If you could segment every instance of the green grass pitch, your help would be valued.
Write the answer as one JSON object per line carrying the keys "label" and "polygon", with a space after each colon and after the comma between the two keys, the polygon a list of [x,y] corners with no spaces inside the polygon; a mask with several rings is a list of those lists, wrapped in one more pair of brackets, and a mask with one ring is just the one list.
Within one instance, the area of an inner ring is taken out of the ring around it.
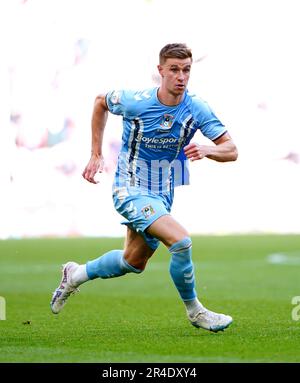
{"label": "green grass pitch", "polygon": [[[198,296],[209,309],[233,315],[234,323],[224,332],[214,333],[195,328],[189,324],[182,304],[169,275],[169,254],[162,245],[151,259],[145,272],[139,275],[129,274],[120,278],[91,281],[82,286],[79,294],[71,296],[63,311],[58,315],[52,315],[49,305],[52,292],[57,286],[61,277],[60,268],[62,263],[72,260],[82,263],[94,258],[111,249],[123,247],[123,239],[93,238],[8,240],[0,242],[0,295],[6,301],[6,320],[0,320],[0,362],[153,362],[192,363],[211,362],[300,362],[300,320],[292,320],[292,310],[298,309],[292,302],[292,298],[300,295],[300,235],[247,235],[241,236],[193,236],[193,258],[195,266]],[[269,263],[268,256],[275,253],[288,254],[289,262]]]}

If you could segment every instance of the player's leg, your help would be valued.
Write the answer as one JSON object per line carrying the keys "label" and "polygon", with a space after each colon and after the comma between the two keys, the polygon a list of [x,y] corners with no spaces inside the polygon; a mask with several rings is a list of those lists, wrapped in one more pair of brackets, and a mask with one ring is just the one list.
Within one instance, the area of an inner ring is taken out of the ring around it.
{"label": "player's leg", "polygon": [[61,283],[53,294],[50,305],[54,314],[60,312],[70,294],[76,291],[78,286],[87,281],[97,278],[109,278],[118,277],[131,272],[139,274],[143,271],[148,260],[159,245],[159,240],[143,233],[145,227],[162,214],[167,213],[166,209],[160,212],[161,201],[158,199],[151,200],[155,206],[150,208],[148,197],[141,195],[135,191],[131,194],[130,190],[117,189],[113,196],[116,210],[127,220],[122,223],[127,224],[127,236],[124,250],[118,249],[110,251],[93,260],[90,261],[83,265],[79,265],[73,262],[69,262],[63,266]]}
{"label": "player's leg", "polygon": [[141,235],[135,231],[127,227],[127,235],[125,240],[124,251],[124,258],[128,264],[142,271],[144,270],[148,261],[150,257],[154,254],[155,250],[150,247],[149,246]]}
{"label": "player's leg", "polygon": [[201,327],[213,331],[223,330],[231,324],[232,318],[226,315],[215,313],[205,308],[198,299],[195,287],[194,268],[192,260],[192,242],[185,228],[178,223],[171,215],[164,215],[151,224],[147,229],[147,233],[163,242],[168,248],[171,254],[170,269],[170,274],[179,294],[185,305],[190,322],[196,327]]}
{"label": "player's leg", "polygon": [[[86,271],[88,279],[103,278],[109,278],[118,277],[131,272],[137,273],[141,273],[144,269],[149,258],[151,257],[155,250],[151,249],[146,243],[143,237],[127,226],[127,234],[125,242],[124,250],[113,250],[99,257],[92,261],[87,262],[86,267]],[[74,283],[80,283],[80,276],[75,274],[74,277]]]}
{"label": "player's leg", "polygon": [[[192,261],[192,243],[188,233],[185,228],[181,225],[170,215],[164,215],[147,228],[147,233],[157,238],[164,243],[164,244],[169,250],[171,254],[170,267],[169,271],[180,296],[184,302],[194,302],[195,305],[194,310],[199,311],[203,306],[198,302],[195,289],[194,274],[194,269]],[[188,309],[190,305],[186,304]]]}
{"label": "player's leg", "polygon": [[168,215],[164,215],[160,217],[149,226],[146,230],[147,233],[163,242],[165,246],[170,247],[175,243],[182,240],[187,237],[189,237],[187,230],[180,224],[169,214]]}
{"label": "player's leg", "polygon": [[62,279],[59,286],[54,293],[50,305],[53,313],[59,313],[63,307],[67,299],[70,295],[78,290],[78,286],[90,280],[97,278],[102,278],[104,279],[118,277],[132,272],[137,273],[141,273],[144,269],[149,258],[151,257],[155,250],[149,247],[142,236],[131,229],[127,227],[127,235],[125,243],[124,250],[113,250],[106,253],[95,259],[90,261],[85,264],[79,265],[74,262],[69,262],[63,265],[62,275]]}

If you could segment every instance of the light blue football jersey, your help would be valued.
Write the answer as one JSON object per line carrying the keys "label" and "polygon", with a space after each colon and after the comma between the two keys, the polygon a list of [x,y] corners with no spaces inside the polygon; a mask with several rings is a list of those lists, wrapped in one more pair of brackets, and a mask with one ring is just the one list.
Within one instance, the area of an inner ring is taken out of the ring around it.
{"label": "light blue football jersey", "polygon": [[206,102],[186,91],[180,104],[173,106],[168,106],[161,103],[157,97],[158,87],[139,91],[128,90],[112,91],[106,95],[106,100],[110,113],[123,116],[123,125],[122,144],[117,166],[114,183],[114,189],[126,187],[136,187],[142,190],[160,194],[172,192],[174,187],[189,184],[188,161],[182,149],[190,142],[198,128],[206,137],[214,141],[225,133],[226,129]]}

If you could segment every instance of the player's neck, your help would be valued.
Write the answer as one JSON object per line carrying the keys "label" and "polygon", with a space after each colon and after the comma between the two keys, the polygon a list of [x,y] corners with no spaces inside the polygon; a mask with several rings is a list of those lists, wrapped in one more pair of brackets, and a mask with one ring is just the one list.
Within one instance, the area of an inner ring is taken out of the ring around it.
{"label": "player's neck", "polygon": [[175,94],[168,91],[161,87],[158,89],[157,96],[158,98],[161,103],[167,106],[175,106],[179,104],[183,100],[184,94]]}

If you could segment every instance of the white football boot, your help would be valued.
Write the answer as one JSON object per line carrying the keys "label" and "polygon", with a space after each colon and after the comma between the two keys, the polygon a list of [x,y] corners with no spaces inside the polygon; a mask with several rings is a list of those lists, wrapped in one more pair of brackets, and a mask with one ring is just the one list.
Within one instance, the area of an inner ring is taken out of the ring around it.
{"label": "white football boot", "polygon": [[62,278],[60,284],[53,294],[50,304],[51,309],[54,314],[58,314],[62,309],[66,302],[66,301],[70,295],[75,293],[79,291],[72,283],[72,275],[74,271],[79,265],[74,262],[68,262],[62,266]]}
{"label": "white football boot", "polygon": [[192,325],[198,328],[202,328],[211,331],[215,332],[222,331],[226,328],[233,322],[233,318],[231,316],[217,313],[213,312],[209,310],[205,309],[205,311],[201,312],[201,311],[197,313],[193,318],[189,314],[188,317]]}

